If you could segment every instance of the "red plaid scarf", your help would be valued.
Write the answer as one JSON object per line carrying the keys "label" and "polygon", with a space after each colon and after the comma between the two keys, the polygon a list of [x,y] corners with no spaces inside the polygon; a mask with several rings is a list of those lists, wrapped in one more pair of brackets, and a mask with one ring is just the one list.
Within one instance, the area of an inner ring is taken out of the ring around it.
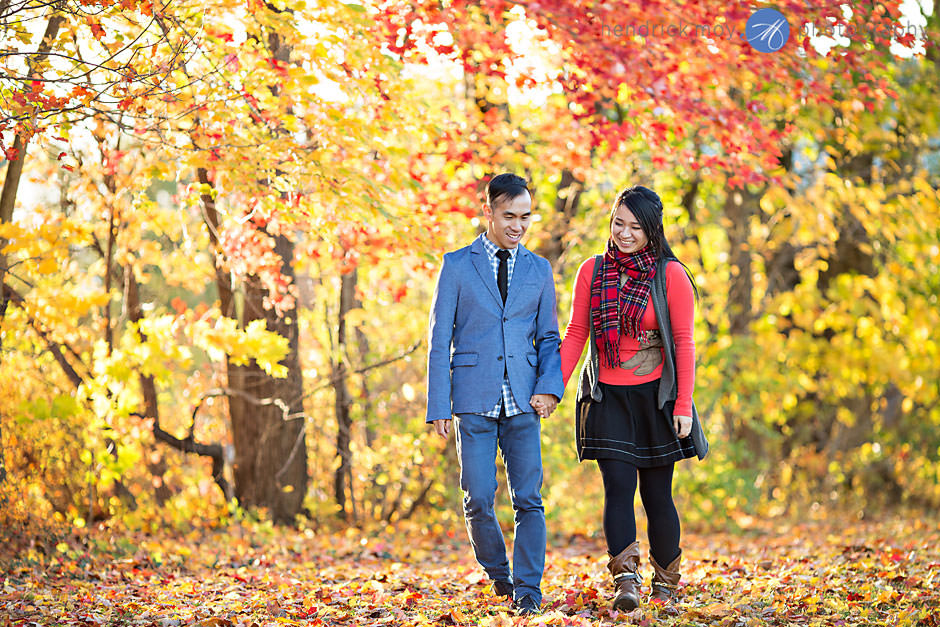
{"label": "red plaid scarf", "polygon": [[[635,253],[622,253],[610,239],[606,253],[600,261],[603,265],[592,284],[590,306],[595,337],[599,353],[605,355],[608,367],[620,367],[620,330],[636,339],[640,333],[640,323],[648,302],[653,277],[656,271],[656,257],[649,245]],[[619,287],[619,278],[622,271],[628,275],[623,287]]]}

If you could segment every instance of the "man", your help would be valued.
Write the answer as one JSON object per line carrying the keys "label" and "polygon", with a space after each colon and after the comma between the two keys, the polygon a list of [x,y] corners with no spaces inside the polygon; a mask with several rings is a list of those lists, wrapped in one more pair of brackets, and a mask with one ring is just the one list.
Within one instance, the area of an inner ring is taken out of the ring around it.
{"label": "man", "polygon": [[[539,419],[552,413],[563,393],[553,274],[549,263],[519,244],[531,221],[531,196],[523,178],[503,173],[489,181],[483,210],[489,226],[470,246],[445,254],[433,301],[430,319],[427,422],[433,423],[438,434],[447,439],[454,418],[466,523],[475,556],[492,581],[496,595],[511,597],[519,614],[538,614],[541,599],[540,583],[544,568],[546,537],[544,511],[540,494],[542,479]],[[497,446],[503,455],[515,518],[515,542],[512,572],[507,561],[505,542],[494,511]]]}

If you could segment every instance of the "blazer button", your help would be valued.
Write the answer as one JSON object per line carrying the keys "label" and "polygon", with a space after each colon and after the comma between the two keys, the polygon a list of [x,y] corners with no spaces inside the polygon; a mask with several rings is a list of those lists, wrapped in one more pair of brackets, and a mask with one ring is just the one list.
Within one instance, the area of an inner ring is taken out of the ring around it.
{"label": "blazer button", "polygon": [[500,361],[504,358],[502,356],[498,356],[497,359],[499,361]]}
{"label": "blazer button", "polygon": [[508,322],[508,318],[506,317],[504,317],[503,320],[503,322]]}

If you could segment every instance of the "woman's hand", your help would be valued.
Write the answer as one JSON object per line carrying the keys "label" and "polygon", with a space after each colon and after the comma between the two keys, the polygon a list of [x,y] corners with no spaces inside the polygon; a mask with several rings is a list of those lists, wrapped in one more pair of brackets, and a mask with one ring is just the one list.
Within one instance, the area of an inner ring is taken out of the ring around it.
{"label": "woman's hand", "polygon": [[687,437],[690,434],[692,425],[692,416],[684,416],[674,415],[674,428],[679,438]]}

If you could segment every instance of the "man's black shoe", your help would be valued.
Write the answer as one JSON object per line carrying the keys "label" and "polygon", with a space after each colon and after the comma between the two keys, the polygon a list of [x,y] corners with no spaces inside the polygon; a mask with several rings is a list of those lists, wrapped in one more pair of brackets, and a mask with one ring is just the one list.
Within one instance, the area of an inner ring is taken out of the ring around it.
{"label": "man's black shoe", "polygon": [[528,616],[540,614],[540,609],[539,605],[532,597],[527,595],[518,600],[514,601],[514,606],[516,610],[516,614],[520,616]]}
{"label": "man's black shoe", "polygon": [[493,589],[496,596],[512,598],[514,590],[513,582],[497,580],[493,582]]}

